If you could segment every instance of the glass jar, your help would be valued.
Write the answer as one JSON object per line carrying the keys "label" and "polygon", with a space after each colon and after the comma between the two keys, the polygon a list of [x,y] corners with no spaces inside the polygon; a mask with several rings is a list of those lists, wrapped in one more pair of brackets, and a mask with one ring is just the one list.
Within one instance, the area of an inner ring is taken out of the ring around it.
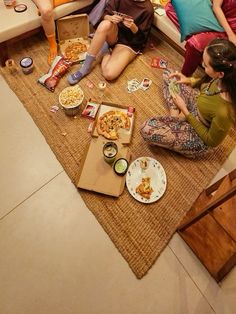
{"label": "glass jar", "polygon": [[117,147],[116,143],[112,142],[106,142],[104,146],[103,147],[103,153],[104,159],[107,163],[112,164],[115,160],[116,156],[118,152],[118,145]]}
{"label": "glass jar", "polygon": [[32,73],[33,71],[34,65],[33,67],[33,62],[32,58],[28,57],[24,57],[26,58],[21,59],[20,64],[22,70],[24,74],[27,74],[25,75]]}

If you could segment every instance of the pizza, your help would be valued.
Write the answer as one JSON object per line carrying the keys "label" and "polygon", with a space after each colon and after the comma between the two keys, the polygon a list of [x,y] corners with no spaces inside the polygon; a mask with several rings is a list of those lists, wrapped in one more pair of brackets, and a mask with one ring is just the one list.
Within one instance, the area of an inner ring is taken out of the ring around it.
{"label": "pizza", "polygon": [[87,51],[87,47],[86,44],[79,42],[75,42],[67,46],[65,50],[64,55],[67,59],[73,62],[78,61],[80,57],[80,54]]}
{"label": "pizza", "polygon": [[120,129],[130,130],[130,120],[126,113],[121,111],[116,110],[113,110],[106,112],[99,117],[97,123],[97,131],[99,135],[103,135],[105,138],[115,140],[119,138],[119,137],[118,133]]}
{"label": "pizza", "polygon": [[144,177],[143,179],[142,177],[142,181],[136,188],[136,193],[140,194],[143,197],[147,199],[150,199],[151,193],[154,191],[150,184],[150,182],[151,178],[149,177]]}

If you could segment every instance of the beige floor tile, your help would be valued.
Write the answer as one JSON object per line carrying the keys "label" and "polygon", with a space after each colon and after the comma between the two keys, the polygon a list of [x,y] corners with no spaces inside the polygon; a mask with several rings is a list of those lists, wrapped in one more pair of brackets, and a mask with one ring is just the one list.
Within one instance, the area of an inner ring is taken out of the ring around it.
{"label": "beige floor tile", "polygon": [[1,293],[0,308],[0,313],[9,314],[151,314],[159,313],[164,314],[206,314],[214,312],[170,249],[166,248],[154,266],[142,280],[137,280],[125,261],[94,217],[83,203],[78,192],[64,172],[63,172],[24,202],[0,222],[0,289]]}
{"label": "beige floor tile", "polygon": [[210,185],[214,183],[221,178],[231,171],[235,169],[236,169],[236,148],[235,148],[225,162],[220,170],[213,179],[210,184]]}
{"label": "beige floor tile", "polygon": [[236,169],[236,149],[234,149],[227,160],[226,161],[222,167],[225,171],[229,172],[235,169]]}
{"label": "beige floor tile", "polygon": [[0,77],[1,103],[0,128],[0,141],[1,145],[0,164],[0,218],[9,212],[13,208],[51,179],[60,172],[62,171],[62,167],[56,159],[54,155],[45,141],[42,135],[14,93],[9,88],[1,76]]}
{"label": "beige floor tile", "polygon": [[215,280],[211,276],[195,255],[187,245],[181,238],[177,233],[172,239],[169,245],[174,254],[175,254],[197,286],[201,291],[217,314],[235,314],[236,312],[236,267],[226,276],[220,284],[217,284]]}

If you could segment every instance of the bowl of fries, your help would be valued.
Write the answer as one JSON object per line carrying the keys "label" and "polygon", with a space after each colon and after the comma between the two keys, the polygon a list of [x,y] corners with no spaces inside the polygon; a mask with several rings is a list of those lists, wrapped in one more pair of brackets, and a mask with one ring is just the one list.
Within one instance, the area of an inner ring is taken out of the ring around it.
{"label": "bowl of fries", "polygon": [[64,110],[66,115],[73,116],[74,116],[79,112],[80,106],[82,103],[84,99],[84,95],[83,91],[79,85],[74,85],[76,86],[70,86],[63,89],[59,95],[59,102],[62,107]]}

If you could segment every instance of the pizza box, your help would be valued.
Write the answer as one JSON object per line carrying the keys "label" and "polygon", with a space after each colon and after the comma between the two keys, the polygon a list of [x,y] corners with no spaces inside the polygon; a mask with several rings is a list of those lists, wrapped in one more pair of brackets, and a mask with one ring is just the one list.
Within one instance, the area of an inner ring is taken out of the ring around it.
{"label": "pizza box", "polygon": [[[109,164],[104,160],[103,153],[103,145],[109,141],[102,137],[93,138],[92,139],[82,161],[79,173],[77,179],[77,187],[79,188],[88,190],[112,196],[119,197],[122,193],[124,189],[125,183],[125,176],[120,176],[115,173],[111,164]],[[118,142],[116,142],[118,149],[118,153],[116,159],[123,157],[129,161],[131,156],[130,152],[129,147],[125,146]]]}
{"label": "pizza box", "polygon": [[[104,138],[103,136],[98,134],[97,129],[97,125],[100,117],[105,113],[112,110],[116,110],[124,112],[127,114],[128,110],[129,107],[127,106],[120,105],[106,102],[102,102],[100,106],[97,114],[92,133],[92,136],[97,137],[101,136]],[[129,117],[131,125],[129,130],[121,129],[118,132],[119,137],[118,141],[123,144],[130,144],[132,137],[133,130],[134,126],[135,112],[133,112],[131,117]]]}
{"label": "pizza box", "polygon": [[76,54],[76,57],[71,61],[77,62],[84,61],[86,53],[89,47],[90,41],[88,37],[89,35],[89,19],[87,14],[79,14],[77,15],[72,15],[61,18],[57,20],[57,31],[60,50],[63,56],[65,55],[66,49],[70,49],[68,47],[79,45],[84,48],[83,52]]}

